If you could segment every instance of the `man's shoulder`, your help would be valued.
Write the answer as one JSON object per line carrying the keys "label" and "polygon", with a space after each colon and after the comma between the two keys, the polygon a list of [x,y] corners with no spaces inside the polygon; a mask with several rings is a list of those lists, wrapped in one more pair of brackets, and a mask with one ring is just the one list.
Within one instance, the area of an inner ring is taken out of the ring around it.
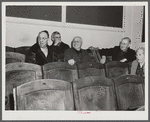
{"label": "man's shoulder", "polygon": [[[107,49],[119,50],[120,48],[120,46],[113,46],[115,47],[106,48]],[[104,49],[105,49],[105,48],[104,48]]]}
{"label": "man's shoulder", "polygon": [[85,49],[81,49],[81,52],[87,52],[87,50]]}
{"label": "man's shoulder", "polygon": [[81,49],[82,56],[83,55],[88,55],[89,53],[89,51],[85,49]]}
{"label": "man's shoulder", "polygon": [[70,53],[74,51],[72,48],[69,48],[65,50],[65,53]]}
{"label": "man's shoulder", "polygon": [[52,50],[51,45],[47,45],[47,48],[50,50]]}
{"label": "man's shoulder", "polygon": [[51,49],[53,46],[53,44],[49,45],[48,45]]}
{"label": "man's shoulder", "polygon": [[63,42],[61,42],[61,45],[67,47],[69,47],[69,45]]}
{"label": "man's shoulder", "polygon": [[34,50],[33,51],[38,49],[38,44],[36,43],[30,47],[30,50]]}
{"label": "man's shoulder", "polygon": [[130,51],[136,51],[133,49],[129,48]]}
{"label": "man's shoulder", "polygon": [[119,52],[120,50],[120,46],[115,46],[111,48],[108,49],[114,52],[114,51],[117,52],[115,51]]}
{"label": "man's shoulder", "polygon": [[112,48],[117,49],[118,49],[119,51],[120,47],[121,46],[115,46]]}
{"label": "man's shoulder", "polygon": [[130,48],[129,47],[129,52],[135,53],[135,50]]}

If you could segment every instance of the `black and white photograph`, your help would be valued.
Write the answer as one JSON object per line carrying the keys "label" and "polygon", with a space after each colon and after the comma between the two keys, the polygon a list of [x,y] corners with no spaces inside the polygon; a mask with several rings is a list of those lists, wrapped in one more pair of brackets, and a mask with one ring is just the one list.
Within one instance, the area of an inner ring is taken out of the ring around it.
{"label": "black and white photograph", "polygon": [[2,88],[2,120],[148,120],[148,53],[148,2],[2,2]]}

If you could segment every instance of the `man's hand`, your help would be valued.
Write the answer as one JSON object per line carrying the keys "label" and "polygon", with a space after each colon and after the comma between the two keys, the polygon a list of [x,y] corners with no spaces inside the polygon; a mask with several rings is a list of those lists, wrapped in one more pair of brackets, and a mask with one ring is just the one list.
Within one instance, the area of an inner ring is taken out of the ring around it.
{"label": "man's hand", "polygon": [[102,59],[100,61],[101,64],[104,64],[106,61],[106,56],[102,56]]}
{"label": "man's hand", "polygon": [[68,62],[70,65],[74,65],[75,64],[75,60],[74,59],[70,59],[69,61],[68,59]]}
{"label": "man's hand", "polygon": [[33,59],[36,63],[36,54],[33,52],[31,52],[32,57],[32,61]]}
{"label": "man's hand", "polygon": [[128,60],[125,58],[121,60],[119,61],[121,62],[126,62]]}

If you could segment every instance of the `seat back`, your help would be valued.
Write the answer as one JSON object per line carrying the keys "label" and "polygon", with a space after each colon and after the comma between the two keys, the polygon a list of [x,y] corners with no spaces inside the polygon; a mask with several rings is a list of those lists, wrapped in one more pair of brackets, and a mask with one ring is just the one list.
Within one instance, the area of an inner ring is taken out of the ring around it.
{"label": "seat back", "polygon": [[106,62],[105,63],[111,62],[112,60],[112,56],[106,56]]}
{"label": "seat back", "polygon": [[120,76],[114,79],[116,95],[117,96],[118,106],[120,110],[126,110],[135,109],[139,107],[144,105],[144,100],[145,102],[144,97],[145,99],[144,95],[145,97],[143,90],[143,82],[140,78],[140,77],[133,75],[124,75]]}
{"label": "seat back", "polygon": [[15,52],[23,54],[26,54],[30,48],[30,46],[21,46],[23,47],[19,47],[15,48]]}
{"label": "seat back", "polygon": [[140,106],[142,107],[140,107],[135,111],[145,111],[145,106]]}
{"label": "seat back", "polygon": [[87,77],[76,80],[78,81],[73,82],[74,93],[75,101],[75,105],[77,110],[88,110],[92,111],[99,110],[115,110],[117,109],[116,104],[115,94],[114,89],[114,85],[111,79],[106,78],[98,76],[90,76],[92,77]]}
{"label": "seat back", "polygon": [[128,64],[116,61],[111,61],[113,62],[109,62],[105,64],[106,77],[107,76],[109,78],[115,78],[119,76],[124,74],[128,74],[129,70],[128,72]]}
{"label": "seat back", "polygon": [[67,62],[53,62],[51,63],[50,63],[43,65],[43,70],[44,78],[47,79],[57,79],[71,82],[76,81],[74,80],[78,79],[78,75],[75,64],[74,66],[69,65]]}
{"label": "seat back", "polygon": [[132,62],[130,62],[128,63],[128,67],[129,73],[127,74],[131,74],[131,70]]}
{"label": "seat back", "polygon": [[64,81],[60,80],[48,79],[41,79],[43,80],[39,80],[27,83],[17,87],[15,91],[14,89],[15,99],[16,107],[14,107],[18,110],[74,110],[73,98],[72,89],[71,83]]}
{"label": "seat back", "polygon": [[14,52],[14,48],[12,47],[6,46],[6,52]]}
{"label": "seat back", "polygon": [[94,61],[92,62],[96,61],[94,56],[92,50],[88,49],[86,51],[90,57],[90,61]]}
{"label": "seat back", "polygon": [[12,52],[6,52],[6,64],[10,63],[21,62],[25,62],[25,55],[23,54]]}
{"label": "seat back", "polygon": [[4,108],[8,110],[12,110],[14,109],[13,102],[13,88],[25,83],[38,79],[42,79],[42,77],[41,66],[33,64],[25,63],[23,63],[19,62],[21,63],[15,63],[7,64],[6,67],[6,92],[5,96],[8,97],[5,99],[8,99],[7,103],[8,103],[5,107],[7,108]]}
{"label": "seat back", "polygon": [[66,62],[50,62],[52,63],[48,63],[44,65],[43,64],[43,69],[46,70],[58,69],[62,68],[60,69],[73,69],[77,66],[73,65],[72,66],[70,65]]}
{"label": "seat back", "polygon": [[80,78],[82,78],[90,76],[100,76],[105,77],[105,70],[104,69],[90,68],[86,68],[88,69],[80,70],[79,71]]}
{"label": "seat back", "polygon": [[86,62],[88,63],[84,63],[78,64],[79,76],[79,78],[82,78],[90,76],[100,76],[105,77],[105,72],[104,65],[98,63],[92,62]]}

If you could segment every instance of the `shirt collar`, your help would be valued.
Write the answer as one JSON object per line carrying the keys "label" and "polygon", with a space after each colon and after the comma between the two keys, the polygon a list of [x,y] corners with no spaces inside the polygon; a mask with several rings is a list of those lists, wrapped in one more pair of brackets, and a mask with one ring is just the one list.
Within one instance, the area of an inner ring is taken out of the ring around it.
{"label": "shirt collar", "polygon": [[82,52],[80,51],[83,49],[79,49],[81,50],[79,51],[74,48],[73,48],[78,54]]}
{"label": "shirt collar", "polygon": [[54,43],[51,45],[56,46],[60,46],[62,42],[60,42],[56,45],[54,45]]}

